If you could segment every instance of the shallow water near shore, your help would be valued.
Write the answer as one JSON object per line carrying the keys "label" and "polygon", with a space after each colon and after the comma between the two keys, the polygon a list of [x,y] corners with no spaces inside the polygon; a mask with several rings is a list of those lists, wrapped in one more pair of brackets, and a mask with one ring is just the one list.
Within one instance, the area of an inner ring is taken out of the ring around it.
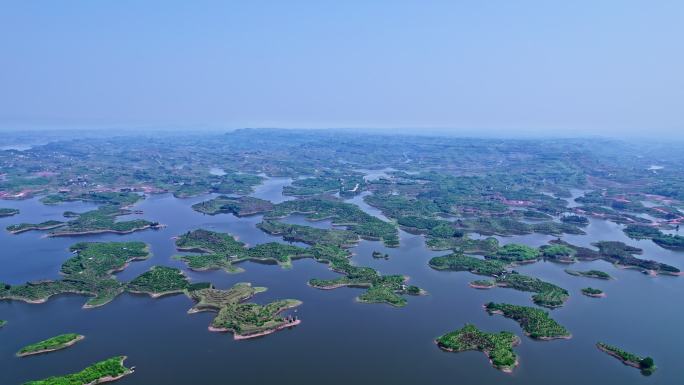
{"label": "shallow water near shore", "polygon": [[[210,281],[222,289],[242,281],[269,288],[252,299],[259,304],[287,297],[304,301],[296,313],[303,324],[259,339],[235,341],[230,334],[208,332],[213,313],[186,314],[193,303],[182,294],[155,299],[142,295],[123,294],[103,307],[84,310],[85,296],[59,295],[40,305],[14,301],[0,301],[0,318],[9,322],[0,332],[0,384],[11,384],[78,371],[92,363],[115,355],[128,355],[127,366],[136,366],[135,373],[120,380],[117,384],[256,384],[279,383],[318,384],[381,383],[404,384],[576,384],[580,383],[677,384],[684,376],[684,368],[679,364],[684,354],[680,331],[684,313],[679,301],[684,295],[684,277],[649,277],[634,270],[618,269],[602,260],[568,265],[543,262],[521,266],[516,269],[565,287],[572,295],[564,307],[551,311],[553,317],[571,331],[573,339],[541,342],[526,338],[516,322],[499,316],[488,316],[481,306],[490,300],[532,306],[531,294],[503,288],[476,290],[468,287],[468,282],[482,278],[468,273],[435,271],[426,264],[431,257],[448,253],[427,250],[422,236],[401,232],[400,248],[385,248],[382,243],[364,240],[352,249],[355,264],[376,268],[380,273],[409,275],[410,282],[430,292],[428,296],[408,297],[408,306],[398,309],[383,304],[364,304],[354,301],[363,289],[317,290],[307,286],[308,279],[338,277],[324,265],[308,259],[294,261],[292,269],[248,262],[239,265],[247,271],[232,275],[222,271],[192,272],[172,257],[177,254],[172,237],[197,228],[229,232],[249,245],[281,240],[254,227],[263,217],[259,215],[240,218],[226,214],[210,216],[194,212],[189,206],[212,196],[178,199],[166,194],[151,196],[135,205],[145,213],[131,215],[161,222],[167,227],[124,235],[103,234],[74,237],[46,238],[43,232],[32,231],[16,235],[0,232],[0,281],[16,284],[31,280],[59,277],[59,266],[71,256],[67,247],[79,241],[141,240],[151,245],[152,258],[133,263],[117,277],[128,281],[156,264],[182,268],[193,281]],[[516,349],[521,365],[510,375],[493,369],[481,352],[446,353],[434,346],[433,338],[471,322],[485,331],[509,330],[520,336],[522,342]],[[564,236],[565,241],[586,246],[598,240],[619,240],[644,249],[643,256],[684,268],[684,253],[662,249],[648,240],[636,241],[625,237],[619,225],[593,219],[583,236]],[[14,223],[60,219],[63,210],[86,211],[96,207],[78,202],[46,207],[36,199],[3,202],[3,206],[20,208],[20,215],[0,219],[1,227]],[[86,339],[63,351],[19,359],[13,354],[27,344],[68,331],[83,334]],[[599,340],[654,359],[659,369],[648,378],[595,348]],[[255,195],[275,202],[289,199],[280,193],[289,178],[273,178],[258,188]],[[602,269],[616,278],[607,281],[571,276],[563,271],[568,267],[575,270]],[[503,243],[517,242],[540,246],[550,237],[536,235],[499,238]],[[582,296],[580,290],[588,285],[605,291],[608,297],[599,299]],[[377,216],[377,210],[362,205],[362,195],[349,200]],[[292,216],[285,221],[310,225],[302,216]],[[389,253],[389,259],[372,259],[372,251]],[[330,221],[320,221],[317,226],[328,227]]]}

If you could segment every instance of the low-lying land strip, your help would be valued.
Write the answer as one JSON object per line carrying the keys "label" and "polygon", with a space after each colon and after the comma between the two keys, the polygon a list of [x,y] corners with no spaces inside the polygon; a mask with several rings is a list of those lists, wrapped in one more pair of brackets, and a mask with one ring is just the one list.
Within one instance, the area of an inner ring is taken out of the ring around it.
{"label": "low-lying land strip", "polygon": [[654,360],[650,357],[643,358],[632,353],[627,352],[615,346],[609,345],[599,341],[596,346],[600,350],[620,360],[626,365],[641,369],[642,374],[649,375],[653,373],[657,368],[654,363]]}
{"label": "low-lying land strip", "polygon": [[74,333],[66,333],[68,334],[63,334],[26,346],[17,352],[17,356],[22,357],[32,355],[41,354],[64,349],[73,345],[85,338],[85,336]]}
{"label": "low-lying land strip", "polygon": [[599,279],[608,280],[612,278],[608,273],[598,270],[579,271],[567,269],[565,269],[565,272],[571,275],[585,277],[590,278],[594,278]]}
{"label": "low-lying land strip", "polygon": [[107,382],[115,381],[125,376],[133,373],[133,369],[125,367],[123,363],[127,356],[116,356],[89,366],[77,373],[51,377],[42,380],[30,381],[23,385],[92,385]]}

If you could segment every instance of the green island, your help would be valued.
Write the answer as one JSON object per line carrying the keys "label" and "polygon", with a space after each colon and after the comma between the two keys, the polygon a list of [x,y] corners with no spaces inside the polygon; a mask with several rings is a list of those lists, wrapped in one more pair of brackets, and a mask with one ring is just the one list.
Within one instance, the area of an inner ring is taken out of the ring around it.
{"label": "green island", "polygon": [[499,247],[495,254],[485,256],[487,258],[492,259],[496,259],[508,262],[523,263],[536,262],[540,255],[539,250],[525,245],[517,244],[506,244],[506,245]]}
{"label": "green island", "polygon": [[590,297],[601,298],[606,296],[606,295],[602,290],[594,288],[588,287],[581,289],[582,294],[583,294]]}
{"label": "green island", "polygon": [[631,238],[636,239],[650,239],[655,243],[663,248],[675,250],[684,250],[684,236],[670,234],[666,234],[654,227],[645,225],[631,224],[626,226],[623,230],[624,233]]}
{"label": "green island", "polygon": [[553,244],[551,245],[544,245],[540,247],[541,254],[545,260],[549,260],[554,262],[565,263],[573,263],[576,261],[575,257],[576,251],[573,249],[567,246],[559,244]]}
{"label": "green island", "polygon": [[378,251],[373,251],[372,254],[372,258],[377,259],[385,259],[385,260],[389,259],[389,255],[388,253],[384,253],[384,254]]}
{"label": "green island", "polygon": [[179,293],[183,293],[191,284],[185,276],[179,269],[163,266],[153,266],[151,269],[137,277],[128,283],[126,288],[129,292],[143,294],[149,294],[151,297],[156,298],[166,295]]}
{"label": "green island", "polygon": [[444,256],[434,257],[429,260],[429,266],[437,270],[466,271],[479,275],[496,276],[500,275],[505,272],[508,265],[502,261],[489,259],[489,260],[464,255],[459,252]]}
{"label": "green island", "polygon": [[85,303],[84,308],[100,306],[109,302],[125,290],[125,284],[117,280],[112,274],[125,268],[129,262],[148,258],[150,254],[147,245],[142,242],[85,242],[72,245],[70,250],[76,254],[63,263],[60,270],[64,277],[59,280],[46,280],[34,282],[14,286],[6,284],[0,285],[0,299],[6,299],[19,300],[31,303],[42,303],[46,301],[52,296],[64,293],[86,294],[92,297]]}
{"label": "green island", "polygon": [[333,172],[329,171],[316,176],[297,179],[289,186],[283,187],[283,194],[286,195],[300,197],[308,197],[316,195],[338,193],[343,197],[349,197],[361,193],[365,188],[364,174],[357,172]]}
{"label": "green island", "polygon": [[497,333],[488,333],[480,330],[472,324],[466,324],[463,328],[450,332],[439,337],[436,340],[437,345],[442,349],[451,352],[460,352],[470,350],[477,350],[483,352],[489,359],[493,367],[502,371],[510,373],[518,364],[517,356],[513,350],[513,347],[519,344],[520,340],[515,334],[504,331]]}
{"label": "green island", "polygon": [[508,264],[502,261],[495,259],[482,259],[457,253],[445,256],[435,257],[429,261],[429,265],[433,268],[438,270],[467,271],[474,274],[490,276],[495,278],[494,285],[486,284],[476,288],[504,287],[522,291],[537,293],[532,298],[535,303],[541,306],[553,308],[562,306],[569,296],[567,290],[539,279],[507,270]]}
{"label": "green island", "polygon": [[594,278],[599,279],[608,280],[612,278],[608,273],[598,270],[579,271],[567,269],[565,269],[565,272],[569,274],[574,276],[578,276],[590,278]]}
{"label": "green island", "polygon": [[225,332],[232,331],[235,339],[244,339],[264,336],[285,328],[296,326],[301,322],[296,316],[282,317],[278,315],[283,311],[301,305],[301,301],[291,299],[279,300],[263,305],[243,302],[257,293],[265,291],[267,288],[253,287],[248,283],[238,283],[228,290],[221,290],[209,286],[186,290],[186,294],[197,303],[187,312],[192,313],[204,311],[218,312],[209,327],[209,331]]}
{"label": "green island", "polygon": [[643,252],[642,249],[630,246],[618,241],[601,241],[591,244],[597,248],[599,251],[593,249],[570,244],[561,240],[554,240],[550,242],[555,245],[563,245],[575,250],[575,259],[582,261],[592,261],[601,259],[620,267],[636,269],[646,274],[655,275],[659,274],[674,275],[681,275],[680,270],[673,266],[652,260],[641,259],[633,256]]}
{"label": "green island", "polygon": [[80,201],[94,203],[100,205],[114,205],[124,207],[132,205],[145,197],[140,194],[132,192],[118,192],[112,191],[96,192],[92,191],[90,192],[75,193],[67,192],[62,192],[45,196],[41,200],[42,203],[48,205],[53,205],[67,202]]}
{"label": "green island", "polygon": [[334,225],[344,226],[350,231],[362,238],[370,240],[382,240],[387,247],[397,247],[399,243],[398,232],[395,225],[375,217],[365,212],[355,205],[332,198],[308,198],[287,201],[276,204],[271,212],[265,214],[265,219],[273,219],[282,218],[294,214],[304,214],[308,220],[318,220],[331,219]]}
{"label": "green island", "polygon": [[123,363],[127,357],[125,356],[117,356],[98,362],[87,367],[80,372],[61,376],[50,377],[42,380],[32,381],[27,382],[23,385],[89,385],[115,381],[133,373],[133,369],[125,367]]}
{"label": "green island", "polygon": [[7,323],[7,321],[5,320],[0,320],[0,328],[4,327]]}
{"label": "green island", "polygon": [[561,216],[560,220],[564,223],[571,224],[577,226],[587,226],[589,223],[589,219],[583,216],[575,215],[563,215],[565,216]]}
{"label": "green island", "polygon": [[640,369],[642,374],[647,376],[652,374],[657,368],[655,365],[654,360],[650,357],[645,357],[643,358],[632,353],[627,352],[615,346],[609,345],[599,341],[596,345],[598,349],[620,360],[626,365]]}
{"label": "green island", "polygon": [[74,333],[70,333],[66,334],[62,334],[24,347],[16,353],[20,357],[39,354],[46,353],[67,348],[84,339],[85,336]]}
{"label": "green island", "polygon": [[248,196],[236,197],[230,197],[222,195],[215,198],[192,205],[192,209],[201,213],[210,215],[225,214],[232,214],[239,217],[253,215],[273,210],[273,204],[268,201]]}
{"label": "green island", "polygon": [[469,283],[469,286],[476,289],[488,289],[493,288],[497,286],[495,281],[493,280],[476,280]]}
{"label": "green island", "polygon": [[126,215],[132,213],[130,210],[124,209],[114,205],[108,205],[83,213],[65,212],[63,216],[73,218],[66,222],[54,221],[48,221],[36,224],[24,223],[8,226],[7,230],[15,234],[31,230],[52,230],[47,233],[48,237],[82,235],[104,233],[111,233],[124,234],[146,229],[151,228],[158,228],[162,226],[158,223],[140,219],[125,221],[116,221],[116,216]]}
{"label": "green island", "polygon": [[499,244],[497,239],[493,237],[489,237],[484,239],[473,239],[465,233],[460,233],[450,238],[427,236],[426,244],[430,249],[438,251],[441,250],[451,250],[462,253],[486,255],[490,253],[494,253],[498,250]]}
{"label": "green island", "polygon": [[534,339],[544,340],[559,339],[568,339],[572,337],[569,331],[550,317],[548,312],[532,307],[520,306],[508,304],[488,302],[484,307],[489,314],[499,314],[517,321],[523,329],[526,335]]}
{"label": "green island", "polygon": [[271,220],[267,220],[257,224],[257,227],[268,234],[280,236],[286,241],[295,242],[302,242],[311,245],[322,243],[323,244],[335,245],[344,248],[352,247],[357,244],[359,240],[359,236],[349,230],[335,229],[321,229],[313,227],[293,224],[289,224]]}
{"label": "green island", "polygon": [[18,209],[8,208],[0,208],[0,218],[2,217],[6,217],[13,216],[19,214],[20,211]]}
{"label": "green island", "polygon": [[546,282],[540,279],[521,274],[513,271],[506,273],[496,279],[497,286],[502,287],[506,287],[521,291],[533,292],[535,293],[532,298],[534,303],[538,305],[550,308],[554,308],[562,306],[569,297],[569,293],[564,289],[551,283]]}

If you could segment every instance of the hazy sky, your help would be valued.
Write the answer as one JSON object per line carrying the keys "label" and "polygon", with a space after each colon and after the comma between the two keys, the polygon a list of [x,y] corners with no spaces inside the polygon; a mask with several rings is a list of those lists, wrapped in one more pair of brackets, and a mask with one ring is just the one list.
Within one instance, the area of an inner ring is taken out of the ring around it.
{"label": "hazy sky", "polygon": [[4,0],[0,6],[0,127],[263,127],[421,127],[449,129],[472,133],[514,132],[651,135],[666,133],[684,134],[684,1],[640,1],[618,0],[557,1],[487,0],[459,1],[340,0],[214,1],[185,0],[135,1]]}

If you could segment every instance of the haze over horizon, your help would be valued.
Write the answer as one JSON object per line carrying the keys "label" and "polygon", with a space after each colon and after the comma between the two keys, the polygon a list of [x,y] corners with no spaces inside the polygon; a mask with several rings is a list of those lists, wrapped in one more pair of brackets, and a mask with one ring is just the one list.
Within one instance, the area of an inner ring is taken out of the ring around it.
{"label": "haze over horizon", "polygon": [[621,1],[554,3],[527,1],[453,2],[431,1],[323,2],[317,1],[199,2],[165,1],[96,3],[78,0],[65,2],[6,1],[0,16],[0,43],[5,54],[0,67],[0,129],[33,128],[106,128],[226,129],[243,127],[393,129],[404,131],[490,136],[569,136],[684,137],[684,52],[678,48],[684,32],[684,2]]}

